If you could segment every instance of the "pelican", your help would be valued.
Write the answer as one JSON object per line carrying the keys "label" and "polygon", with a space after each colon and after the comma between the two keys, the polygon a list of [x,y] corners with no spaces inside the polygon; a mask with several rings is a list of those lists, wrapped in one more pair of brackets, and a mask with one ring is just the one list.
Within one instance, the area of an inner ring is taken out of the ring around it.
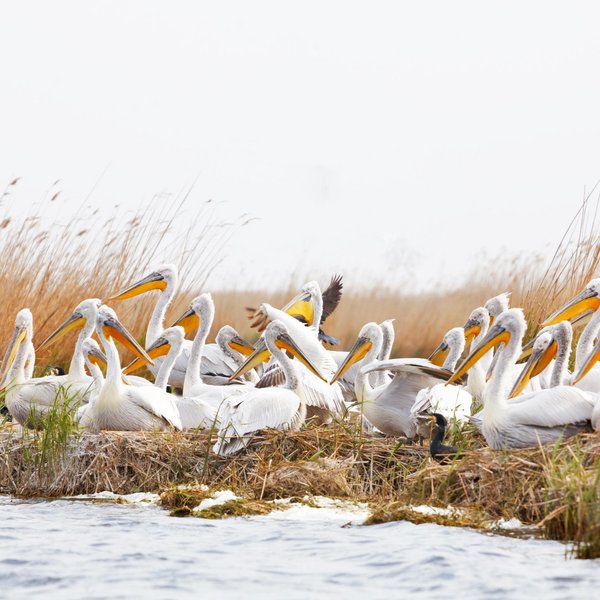
{"label": "pelican", "polygon": [[542,323],[541,327],[546,327],[557,323],[564,320],[573,321],[588,310],[595,311],[600,307],[600,278],[593,278],[585,287],[582,291],[554,312]]}
{"label": "pelican", "polygon": [[6,387],[5,403],[13,418],[21,424],[36,428],[43,426],[42,417],[59,402],[63,401],[68,406],[73,406],[78,402],[83,402],[90,390],[91,378],[84,382],[69,382],[65,379],[69,376],[49,376],[38,378],[29,378],[25,366],[27,360],[32,360],[33,317],[29,309],[22,309],[16,316],[13,336],[7,351],[7,356],[3,369],[4,373],[0,385],[1,390]]}
{"label": "pelican", "polygon": [[[508,301],[509,293],[503,293],[487,301],[486,305],[492,312],[490,313],[486,307],[479,307],[473,310],[464,326],[466,340],[471,341],[469,350],[475,349],[485,337],[489,327],[499,315],[508,310]],[[466,390],[481,403],[485,402],[484,390],[495,369],[500,354],[498,350],[493,349],[474,364],[468,372]],[[522,379],[523,365],[515,364],[512,368],[512,377],[522,382],[521,391],[533,392],[549,386],[550,376],[542,375],[539,369],[530,378]],[[478,425],[477,415],[471,421]]]}
{"label": "pelican", "polygon": [[[254,347],[242,338],[234,328],[228,325],[224,325],[218,332],[215,341],[217,345],[225,357],[226,355],[238,369],[242,365],[246,357],[250,356],[254,351]],[[254,384],[258,382],[259,377],[255,370],[253,368],[244,375],[247,381]]]}
{"label": "pelican", "polygon": [[[410,439],[414,438],[416,431],[415,423],[411,417],[411,408],[419,391],[447,379],[451,373],[433,365],[430,361],[423,359],[393,359],[379,362],[376,358],[381,348],[383,335],[380,327],[371,321],[362,327],[355,343],[345,360],[332,379],[333,384],[354,364],[364,358],[363,365],[360,369],[355,380],[355,390],[357,399],[362,405],[363,413],[370,423],[386,435],[397,436],[401,435]],[[390,382],[375,386],[369,382],[369,374],[376,371],[393,371],[396,375]]]}
{"label": "pelican", "polygon": [[[485,302],[484,307],[489,316],[488,328],[491,327],[495,319],[504,312],[509,309],[510,292],[505,292],[489,299]],[[494,357],[496,355],[494,350],[482,358],[481,366],[481,370],[484,374],[484,384],[490,378],[495,366]],[[476,374],[476,379],[479,377]]]}
{"label": "pelican", "polygon": [[[593,367],[597,362],[600,357],[600,338],[594,347],[573,377],[573,382],[576,386],[583,381],[586,375]],[[592,412],[591,421],[592,426],[595,431],[600,431],[600,395],[597,395],[597,400]]]}
{"label": "pelican", "polygon": [[154,360],[162,355],[166,358],[162,360],[154,381],[154,386],[166,392],[170,373],[175,363],[183,348],[185,337],[185,332],[183,327],[177,326],[165,329],[160,335],[146,350],[147,354]]}
{"label": "pelican", "polygon": [[[586,325],[579,338],[576,349],[575,358],[575,372],[581,371],[582,364],[592,355],[595,340],[600,332],[600,292],[600,277],[591,280],[582,291],[547,318],[542,327],[550,326],[566,320],[574,323],[583,319],[587,313],[592,312],[592,316]],[[591,391],[600,392],[600,367],[593,362],[592,366],[577,382],[577,387]]]}
{"label": "pelican", "polygon": [[[448,420],[453,419],[457,422],[466,423],[471,414],[472,396],[461,386],[439,383],[431,387],[420,390],[411,409],[411,414],[420,435],[427,433],[427,429],[419,427],[418,418],[421,414],[440,413]],[[442,368],[448,371],[453,371],[465,347],[465,332],[463,327],[457,327],[449,330],[438,348],[434,353],[444,353],[448,348],[448,353]]]}
{"label": "pelican", "polygon": [[[491,318],[488,311],[485,307],[478,307],[471,312],[468,319],[463,327],[464,328],[465,342],[469,344],[470,349],[475,348],[485,336],[488,330]],[[486,375],[484,365],[479,361],[468,373],[466,389],[470,394],[481,403],[486,383]]]}
{"label": "pelican", "polygon": [[521,345],[526,326],[525,318],[521,309],[509,309],[496,318],[493,325],[479,345],[462,361],[448,383],[452,383],[460,377],[485,353],[503,343],[497,366],[484,392],[485,407],[482,414],[481,430],[489,446],[493,449],[531,447],[573,435],[585,428],[590,419],[596,396],[592,394],[570,386],[560,386],[523,395],[518,402],[508,402],[509,391],[512,383],[512,368],[521,353]]}
{"label": "pelican", "polygon": [[232,399],[226,403],[218,439],[213,449],[215,453],[228,455],[236,452],[247,445],[252,434],[257,431],[266,427],[284,430],[299,430],[306,418],[306,404],[301,389],[302,385],[298,375],[298,366],[285,355],[284,349],[291,353],[318,377],[322,376],[290,335],[285,324],[277,320],[272,320],[264,331],[264,339],[267,347],[274,358],[279,364],[285,376],[285,381],[282,387],[252,388],[247,392]]}
{"label": "pelican", "polygon": [[[319,284],[315,281],[311,281],[303,285],[299,293],[281,310],[308,326],[316,330],[321,341],[335,346],[339,341],[324,333],[321,326],[332,312],[336,309],[341,299],[343,284],[341,275],[334,275],[331,279],[329,285],[322,293]],[[260,334],[264,331],[269,321],[261,311],[254,308],[247,308],[249,320],[255,319],[250,326],[257,329]]]}
{"label": "pelican", "polygon": [[114,340],[118,340],[131,350],[138,356],[143,357],[152,365],[151,359],[119,321],[114,311],[105,305],[97,311],[96,324],[96,332],[101,342],[107,357],[107,370],[106,377],[99,394],[86,412],[86,424],[92,431],[109,430],[129,431],[182,429],[181,422],[173,396],[154,386],[141,387],[128,385],[123,382],[119,355]]}
{"label": "pelican", "polygon": [[[178,411],[183,429],[207,428],[218,422],[217,417],[217,411],[225,396],[220,396],[210,404],[210,397],[196,397],[176,396],[172,397]],[[183,327],[175,326],[164,330],[160,337],[148,348],[147,352],[151,358],[166,356],[159,369],[154,385],[165,392],[171,370],[182,350],[183,346],[185,333]],[[209,392],[214,386],[207,385]],[[192,357],[194,354],[194,347],[192,347]]]}
{"label": "pelican", "polygon": [[[332,355],[323,348],[319,340],[319,324],[324,318],[325,312],[323,295],[318,283],[314,280],[303,285],[300,293],[282,310],[277,309],[267,303],[262,303],[254,313],[255,321],[252,326],[256,325],[262,331],[271,320],[278,319],[284,323],[305,353],[312,353],[311,360],[319,361],[320,372],[327,376],[335,372],[337,365]],[[263,342],[260,348],[260,355],[263,360],[268,359],[269,353]],[[249,360],[254,363],[257,356],[256,352]]]}
{"label": "pelican", "polygon": [[84,340],[81,345],[81,353],[85,364],[93,380],[88,402],[78,408],[76,415],[76,420],[82,427],[86,428],[90,425],[86,414],[92,404],[98,396],[104,383],[104,377],[100,365],[106,365],[107,361],[106,357],[101,351],[96,341],[91,337]]}
{"label": "pelican", "polygon": [[567,321],[563,321],[557,324],[543,328],[537,335],[532,344],[532,350],[527,362],[513,385],[509,397],[514,398],[520,394],[531,377],[550,371],[550,376],[542,387],[544,389],[561,385],[571,385],[571,376],[568,370],[568,364],[571,351],[571,344],[573,333],[571,324]]}
{"label": "pelican", "polygon": [[189,307],[175,322],[174,326],[182,326],[187,332],[196,328],[196,333],[189,353],[188,364],[183,386],[183,395],[187,397],[211,396],[218,407],[224,398],[236,392],[237,385],[224,386],[205,383],[201,375],[200,366],[206,346],[206,340],[214,320],[215,308],[211,294],[204,293],[192,300]]}
{"label": "pelican", "polygon": [[97,311],[102,304],[101,300],[96,298],[89,298],[79,303],[70,316],[39,345],[38,352],[43,348],[52,344],[60,339],[67,333],[77,328],[81,328],[72,357],[68,373],[64,378],[64,382],[77,382],[82,381],[89,385],[93,379],[85,372],[85,362],[83,349],[83,345],[86,340],[90,338],[94,330]]}
{"label": "pelican", "polygon": [[[38,350],[55,343],[67,333],[77,328],[81,328],[72,358],[68,374],[61,380],[64,384],[79,383],[91,384],[92,378],[85,373],[85,364],[82,350],[84,341],[90,338],[95,329],[97,312],[102,304],[101,299],[91,298],[81,302],[67,319],[39,345]],[[142,386],[153,385],[146,378],[131,376],[124,377],[124,382],[130,385],[138,385]],[[140,361],[140,366],[145,362],[141,359],[135,359]],[[83,401],[88,401],[86,396]]]}
{"label": "pelican", "polygon": [[[336,370],[337,366],[335,360],[319,341],[317,328],[307,327],[285,312],[274,308],[270,304],[262,303],[258,310],[262,318],[269,321],[279,320],[283,323],[298,346],[310,361],[325,378],[332,376]],[[299,375],[302,379],[302,386],[307,405],[307,413],[309,418],[313,416],[322,422],[328,422],[332,415],[342,416],[346,413],[342,391],[339,385],[329,386],[309,371],[300,370]],[[242,375],[246,370],[264,362],[271,354],[263,336],[256,344],[254,352],[232,376],[232,378]],[[281,384],[283,380],[283,373],[280,365],[266,371],[256,387],[267,387]],[[314,310],[314,321],[319,322],[322,309],[318,284],[313,282],[305,286],[306,292],[310,289]]]}
{"label": "pelican", "polygon": [[[146,346],[151,345],[160,335],[164,329],[166,311],[175,294],[178,280],[176,265],[168,264],[160,267],[148,275],[109,298],[109,300],[124,300],[154,290],[160,290],[160,294],[147,327],[146,336]],[[214,383],[223,383],[223,378],[228,378],[237,367],[234,361],[223,354],[216,344],[205,345],[200,373],[205,376],[215,375],[220,376]],[[186,340],[181,354],[172,369],[168,384],[179,389],[183,387],[192,342]],[[155,376],[161,362],[165,358],[159,357],[155,366],[148,366]]]}
{"label": "pelican", "polygon": [[[340,384],[345,403],[351,404],[357,402],[354,386],[355,379],[364,359],[361,359],[348,368],[345,372],[338,380]],[[381,348],[377,357],[378,360],[387,360],[390,358],[395,337],[395,333],[393,323],[394,319],[388,319],[379,324],[382,334],[382,341]],[[372,385],[380,385],[386,382],[389,377],[383,370],[370,374],[370,381]],[[346,359],[348,355],[348,351],[329,351],[334,359],[339,369]]]}
{"label": "pelican", "polygon": [[511,292],[504,292],[485,301],[484,307],[488,312],[490,318],[489,325],[491,327],[495,319],[504,312],[509,309],[510,305],[509,304]]}

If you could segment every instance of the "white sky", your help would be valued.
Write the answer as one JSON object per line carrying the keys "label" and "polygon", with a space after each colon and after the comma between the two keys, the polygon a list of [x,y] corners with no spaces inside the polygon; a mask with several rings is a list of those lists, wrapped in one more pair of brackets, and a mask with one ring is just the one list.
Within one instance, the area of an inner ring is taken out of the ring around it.
{"label": "white sky", "polygon": [[[588,189],[600,178],[600,5],[596,2],[238,2],[62,1],[4,3],[0,15],[0,184],[17,175],[23,176],[16,199],[34,202],[60,177],[63,201],[78,205],[101,178],[89,201],[95,205],[129,204],[135,209],[163,190],[177,192],[197,179],[193,199],[198,202],[208,199],[223,201],[223,216],[229,219],[245,212],[260,217],[226,248],[229,257],[212,280],[213,287],[280,281],[298,269],[314,277],[341,270],[350,284],[367,275],[399,282],[414,272],[420,285],[458,277],[479,260],[479,252],[495,255],[504,249],[546,251],[555,245]],[[247,259],[256,241],[272,246],[257,253],[262,262]]]}

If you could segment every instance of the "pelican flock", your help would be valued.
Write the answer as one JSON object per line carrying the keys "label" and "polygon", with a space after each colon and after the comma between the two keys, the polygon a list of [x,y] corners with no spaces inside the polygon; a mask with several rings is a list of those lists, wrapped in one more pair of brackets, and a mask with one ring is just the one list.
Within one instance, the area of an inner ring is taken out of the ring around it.
{"label": "pelican flock", "polygon": [[[500,293],[465,315],[464,325],[451,328],[428,358],[392,356],[395,334],[393,318],[380,323],[366,322],[348,352],[331,348],[339,342],[322,328],[342,298],[342,277],[334,277],[324,292],[316,281],[307,282],[287,305],[279,309],[266,301],[248,311],[256,341],[249,343],[232,326],[224,325],[209,342],[217,308],[210,293],[199,294],[177,318],[167,322],[167,312],[177,293],[178,275],[176,266],[167,264],[154,269],[106,299],[83,299],[41,344],[34,346],[34,317],[26,307],[16,314],[13,333],[0,370],[0,386],[10,418],[23,427],[43,428],[45,416],[58,406],[72,412],[80,427],[87,430],[154,431],[206,429],[213,452],[226,456],[249,448],[256,433],[267,428],[295,431],[309,423],[326,427],[358,420],[367,435],[400,437],[408,444],[429,436],[433,448],[446,459],[452,447],[440,445],[447,426],[477,430],[492,449],[532,447],[572,436],[589,429],[600,430],[600,279],[593,279],[582,291],[546,319],[536,336],[523,347],[527,324],[523,310],[510,307],[510,294]],[[36,353],[58,342],[68,331],[79,330],[67,375],[34,376]],[[158,293],[142,347],[118,318],[114,309],[125,301],[150,292]],[[572,324],[591,315],[575,347],[573,373],[569,370],[573,332]],[[135,360],[123,366],[117,344],[133,352]],[[154,380],[131,374],[146,365]]]}

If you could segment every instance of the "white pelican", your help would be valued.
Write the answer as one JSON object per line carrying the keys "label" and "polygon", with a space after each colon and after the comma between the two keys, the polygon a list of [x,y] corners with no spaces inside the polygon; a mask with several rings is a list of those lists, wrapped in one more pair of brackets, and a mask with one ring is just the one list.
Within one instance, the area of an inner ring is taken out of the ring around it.
{"label": "white pelican", "polygon": [[71,406],[83,402],[89,393],[92,380],[88,377],[86,382],[66,381],[67,376],[49,376],[38,378],[29,378],[25,369],[26,360],[32,360],[33,317],[29,309],[22,309],[16,316],[14,333],[7,352],[7,357],[3,367],[4,373],[0,386],[1,390],[6,387],[5,403],[13,418],[23,425],[34,427],[44,426],[41,418],[58,402],[63,402]]}
{"label": "white pelican", "polygon": [[[575,373],[573,377],[573,382],[575,386],[583,382],[586,375],[598,361],[600,357],[600,338],[589,354],[587,359],[582,363],[579,369]],[[591,417],[591,422],[592,426],[595,431],[600,431],[600,395],[597,395],[597,400],[593,409]]]}
{"label": "white pelican", "polygon": [[[60,381],[65,385],[74,383],[90,385],[92,381],[91,377],[86,374],[82,349],[84,341],[90,338],[95,329],[97,312],[102,304],[101,300],[94,298],[83,301],[76,307],[71,315],[49,336],[39,345],[38,350],[50,345],[60,339],[67,333],[77,328],[81,328],[75,347],[68,374],[60,377]],[[131,376],[124,377],[125,384],[146,386],[152,384],[146,378]],[[141,367],[144,363],[143,359],[136,359]],[[86,395],[83,401],[87,401]]]}
{"label": "white pelican", "polygon": [[96,341],[90,337],[83,341],[81,347],[82,356],[86,366],[93,380],[88,402],[78,408],[76,415],[76,421],[84,428],[88,427],[89,423],[86,414],[92,404],[98,396],[104,383],[104,377],[100,365],[106,365],[107,361],[106,357],[101,351]]}
{"label": "white pelican", "polygon": [[78,336],[68,372],[64,377],[64,382],[77,382],[82,381],[89,385],[92,381],[90,376],[86,374],[83,347],[84,342],[91,337],[95,327],[95,322],[97,311],[102,304],[101,300],[96,298],[89,298],[79,303],[70,316],[38,346],[38,351],[62,338],[65,334],[77,328],[82,328]]}
{"label": "white pelican", "polygon": [[[332,376],[336,370],[336,362],[329,352],[323,347],[318,338],[318,330],[313,327],[307,327],[287,313],[274,308],[266,303],[262,303],[257,312],[268,321],[279,320],[283,323],[296,343],[303,353],[325,378]],[[298,376],[302,378],[302,388],[306,398],[308,418],[314,417],[323,422],[328,422],[332,416],[345,416],[346,409],[343,400],[342,390],[338,384],[330,386],[307,370],[299,370]],[[263,337],[256,343],[254,352],[232,376],[236,377],[253,367],[267,360],[271,353]],[[281,384],[283,380],[283,373],[280,366],[276,365],[266,371],[256,387],[267,387]],[[316,291],[313,295],[314,309],[314,321],[318,323],[318,316],[321,309],[319,299],[319,295]]]}
{"label": "white pelican", "polygon": [[[267,303],[262,303],[254,313],[255,321],[253,325],[257,324],[261,332],[269,322],[275,319],[281,320],[288,328],[291,334],[303,350],[320,369],[320,372],[327,376],[334,373],[337,368],[336,362],[329,352],[324,349],[319,340],[319,323],[323,320],[324,310],[324,301],[319,285],[315,280],[305,284],[298,295],[283,309],[279,310]],[[260,347],[261,356],[265,361],[270,354],[263,343]],[[257,353],[251,359],[252,363],[256,362]]]}
{"label": "white pelican", "polygon": [[[600,329],[600,311],[596,310],[580,335],[576,348],[575,357],[575,364],[574,371],[577,372],[582,369],[583,363],[593,354],[594,340],[599,337]],[[589,391],[600,392],[600,365],[595,364],[585,371],[587,373],[578,379],[575,385],[580,388]]]}
{"label": "white pelican", "polygon": [[[505,292],[489,299],[485,302],[484,307],[487,311],[489,316],[489,321],[488,328],[491,327],[496,318],[505,311],[509,309],[510,292]],[[495,365],[494,361],[495,351],[489,353],[481,359],[481,369],[485,374],[485,381],[488,380],[492,373]]]}
{"label": "white pelican", "polygon": [[[420,435],[426,435],[429,431],[429,427],[420,429],[418,419],[423,414],[438,413],[442,415],[448,420],[454,420],[461,423],[467,422],[471,414],[472,396],[462,386],[439,383],[431,387],[420,390],[411,409],[411,414]],[[445,353],[447,348],[447,355],[442,368],[452,372],[465,347],[465,332],[463,327],[456,327],[448,331],[436,352]]]}
{"label": "white pelican", "polygon": [[98,311],[96,322],[96,332],[103,346],[107,359],[107,371],[104,383],[99,394],[86,412],[86,424],[92,431],[109,430],[131,431],[181,429],[181,421],[172,395],[165,392],[154,386],[141,387],[128,385],[123,382],[119,355],[113,339],[117,339],[137,355],[152,363],[150,358],[118,320],[113,310],[103,305]]}
{"label": "white pelican", "polygon": [[[493,313],[489,313],[487,307],[479,307],[473,310],[464,326],[466,341],[471,340],[469,351],[478,346],[487,333],[489,327],[504,311],[508,310],[508,301],[509,293],[504,293],[485,302]],[[500,353],[498,349],[491,349],[488,353],[475,363],[468,372],[466,390],[481,403],[485,402],[484,390],[495,369]],[[519,391],[534,392],[549,386],[550,378],[549,372],[541,374],[541,369],[532,374],[531,378],[522,379],[522,374],[524,369],[522,364],[515,364],[512,368],[512,376],[515,381],[522,381],[522,386]],[[480,424],[477,414],[472,420],[478,427]]]}
{"label": "white pelican", "polygon": [[[565,320],[575,323],[583,319],[588,313],[592,312],[592,316],[586,325],[579,338],[576,349],[575,358],[575,372],[581,371],[582,364],[590,357],[593,351],[594,343],[600,332],[600,285],[600,277],[590,281],[582,291],[547,318],[542,327],[556,324]],[[577,381],[577,387],[591,391],[600,392],[600,366],[592,362],[592,367]]]}
{"label": "white pelican", "polygon": [[[203,393],[199,393],[196,397],[182,396],[174,396],[174,400],[181,419],[182,429],[208,428],[218,423],[217,412],[226,395],[220,393],[222,388],[206,385]],[[165,391],[169,377],[170,371],[182,349],[184,340],[184,329],[178,325],[164,330],[160,337],[148,348],[147,352],[151,358],[167,355],[161,365],[154,385]],[[192,358],[196,349],[192,346]],[[210,393],[214,390],[217,395]]]}
{"label": "white pelican", "polygon": [[[357,339],[346,359],[332,379],[333,384],[354,364],[364,358],[362,365],[355,380],[355,390],[358,401],[362,405],[363,413],[370,423],[385,434],[395,436],[402,435],[410,439],[415,438],[416,428],[410,412],[419,391],[447,379],[450,373],[434,365],[426,359],[394,359],[380,362],[376,358],[381,348],[382,336],[381,328],[375,323],[367,323],[360,331]],[[394,377],[390,382],[375,386],[369,380],[369,373],[388,370],[394,372]]]}
{"label": "white pelican", "polygon": [[[228,325],[224,325],[218,332],[215,338],[215,342],[220,349],[224,356],[228,357],[232,362],[238,368],[242,365],[246,357],[251,355],[254,351],[254,347],[241,337],[237,331],[232,327]],[[253,369],[244,374],[246,381],[253,383],[258,382],[259,377],[255,370]]]}
{"label": "white pelican", "polygon": [[[161,292],[147,327],[145,345],[149,346],[158,338],[165,328],[164,324],[166,311],[175,294],[178,280],[176,266],[168,264],[160,267],[145,277],[112,296],[109,300],[121,300],[134,297],[152,290],[160,290]],[[208,376],[215,375],[222,376],[216,383],[222,383],[222,377],[226,378],[237,368],[235,362],[224,355],[216,344],[207,344],[204,349],[200,374]],[[186,340],[181,354],[172,369],[168,384],[179,389],[183,387],[192,342]],[[163,359],[159,357],[155,366],[148,366],[155,375]]]}
{"label": "white pelican", "polygon": [[[471,349],[477,346],[487,333],[491,318],[488,311],[485,307],[478,307],[471,312],[468,319],[463,327],[464,328],[465,342],[469,344],[469,348]],[[467,378],[466,390],[481,403],[486,383],[486,374],[483,363],[479,362],[469,371]]]}
{"label": "white pelican", "polygon": [[489,446],[495,449],[519,447],[531,447],[543,443],[553,442],[560,438],[573,435],[585,428],[589,421],[596,398],[594,394],[569,386],[560,386],[524,395],[517,402],[508,400],[512,377],[513,367],[521,352],[521,343],[526,327],[525,319],[521,309],[509,309],[498,317],[480,344],[460,364],[448,383],[452,383],[461,376],[482,356],[498,345],[504,344],[495,370],[484,392],[485,407],[482,413],[481,430]]}
{"label": "white pelican", "polygon": [[187,332],[196,328],[196,333],[189,352],[188,361],[188,366],[183,385],[183,395],[189,397],[205,396],[210,393],[215,400],[217,408],[224,398],[234,393],[238,385],[211,385],[204,382],[204,378],[201,374],[200,367],[207,344],[206,340],[214,320],[215,308],[211,293],[204,293],[192,300],[189,308],[175,322],[174,326],[182,326]]}
{"label": "white pelican", "polygon": [[[338,380],[340,384],[345,402],[351,404],[357,401],[354,385],[355,380],[359,370],[363,364],[364,358],[355,363],[349,368],[344,373]],[[395,337],[395,333],[393,323],[394,319],[388,319],[379,324],[382,334],[382,339],[381,348],[376,358],[379,360],[387,360],[390,358]],[[375,386],[381,385],[390,379],[390,375],[383,371],[378,371],[370,375],[370,383]],[[346,359],[349,353],[348,351],[329,351],[334,359],[339,369]]]}
{"label": "white pelican", "polygon": [[489,326],[491,326],[496,318],[505,311],[510,308],[510,300],[511,292],[504,292],[487,300],[484,305],[484,308],[488,311],[490,318]]}
{"label": "white pelican", "polygon": [[275,319],[267,327],[264,333],[265,344],[285,374],[285,381],[282,387],[255,388],[227,402],[218,439],[213,449],[216,454],[231,454],[246,446],[253,433],[266,427],[284,430],[299,430],[306,418],[306,406],[301,388],[296,362],[287,358],[283,349],[287,350],[318,377],[322,376],[289,334],[285,324]]}
{"label": "white pelican", "polygon": [[563,385],[571,385],[571,375],[568,370],[568,364],[571,351],[572,327],[568,321],[563,321],[557,324],[543,328],[537,335],[533,342],[530,356],[513,385],[509,397],[514,398],[520,394],[531,377],[545,374],[547,379],[542,386],[543,389]]}
{"label": "white pelican", "polygon": [[600,307],[600,278],[595,278],[590,281],[581,292],[558,309],[541,324],[541,327],[552,325],[564,320],[568,320],[572,322],[588,310],[595,311]]}
{"label": "white pelican", "polygon": [[[281,310],[318,332],[320,341],[335,345],[340,342],[324,333],[320,326],[337,307],[341,299],[343,286],[341,275],[334,275],[331,279],[329,285],[322,293],[319,284],[315,281],[311,281],[303,285],[299,293]],[[260,334],[264,331],[269,321],[261,311],[254,308],[246,308],[249,313],[248,319],[255,319],[250,326],[257,329]]]}
{"label": "white pelican", "polygon": [[158,357],[165,356],[164,360],[162,360],[154,381],[154,386],[166,392],[169,378],[171,370],[183,348],[185,337],[185,332],[183,328],[179,326],[175,326],[165,329],[160,335],[146,350],[147,353],[155,362]]}

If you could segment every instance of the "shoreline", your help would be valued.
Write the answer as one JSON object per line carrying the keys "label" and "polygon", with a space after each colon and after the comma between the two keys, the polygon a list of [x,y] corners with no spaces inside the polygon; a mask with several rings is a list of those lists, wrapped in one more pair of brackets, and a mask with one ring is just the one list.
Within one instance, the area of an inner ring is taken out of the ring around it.
{"label": "shoreline", "polygon": [[245,453],[225,458],[211,454],[209,432],[131,432],[73,433],[49,449],[43,432],[20,431],[0,426],[0,493],[21,498],[64,498],[107,491],[124,495],[142,491],[161,495],[160,504],[178,516],[192,515],[198,505],[218,491],[229,490],[236,496],[213,506],[200,517],[215,518],[269,513],[283,501],[315,506],[314,498],[322,497],[368,505],[367,525],[404,519],[416,523],[428,522],[490,530],[490,526],[501,524],[518,522],[529,535],[572,543],[574,555],[583,558],[600,557],[600,437],[586,433],[556,445],[531,449],[500,451],[475,446],[482,440],[468,434],[474,445],[465,450],[464,457],[447,466],[432,462],[426,447],[406,446],[394,438],[367,437],[342,425],[308,428],[299,432],[266,431],[255,437]]}

